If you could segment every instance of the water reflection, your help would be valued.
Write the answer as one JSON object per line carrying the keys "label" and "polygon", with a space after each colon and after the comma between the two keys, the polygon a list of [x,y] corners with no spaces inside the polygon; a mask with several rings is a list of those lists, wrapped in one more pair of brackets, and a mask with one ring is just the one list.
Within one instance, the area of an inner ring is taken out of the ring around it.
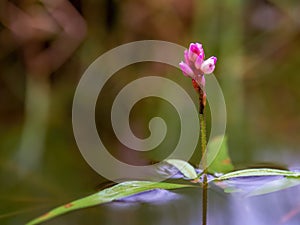
{"label": "water reflection", "polygon": [[[52,220],[44,224],[80,224],[123,225],[153,225],[197,225],[201,224],[202,212],[202,190],[199,188],[187,188],[173,191],[159,190],[155,190],[122,199],[118,201],[100,206],[74,212]],[[222,225],[226,224],[235,225],[264,225],[268,224],[277,225],[298,225],[300,220],[300,186],[298,186],[280,191],[264,195],[246,198],[239,194],[232,194],[224,193],[221,188],[213,185],[209,190],[208,219],[208,225]]]}

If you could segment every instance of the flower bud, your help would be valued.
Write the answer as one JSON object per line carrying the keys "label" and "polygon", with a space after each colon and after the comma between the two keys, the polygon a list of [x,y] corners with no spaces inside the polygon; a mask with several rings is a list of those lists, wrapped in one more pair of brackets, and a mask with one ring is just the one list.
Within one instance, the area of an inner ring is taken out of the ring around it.
{"label": "flower bud", "polygon": [[195,67],[198,69],[200,69],[204,59],[204,54],[202,53],[200,53],[195,62]]}
{"label": "flower bud", "polygon": [[217,61],[217,58],[213,56],[203,62],[201,66],[201,69],[204,74],[209,74],[213,72],[215,68],[215,65]]}
{"label": "flower bud", "polygon": [[194,73],[192,69],[185,63],[184,62],[180,62],[179,65],[182,71],[185,76],[193,78],[194,77]]}
{"label": "flower bud", "polygon": [[195,61],[197,58],[201,53],[204,54],[204,52],[201,44],[197,43],[191,43],[189,47],[188,53],[188,57],[190,61],[195,62]]}
{"label": "flower bud", "polygon": [[188,50],[186,50],[185,49],[184,54],[185,63],[189,65],[189,59],[188,54]]}

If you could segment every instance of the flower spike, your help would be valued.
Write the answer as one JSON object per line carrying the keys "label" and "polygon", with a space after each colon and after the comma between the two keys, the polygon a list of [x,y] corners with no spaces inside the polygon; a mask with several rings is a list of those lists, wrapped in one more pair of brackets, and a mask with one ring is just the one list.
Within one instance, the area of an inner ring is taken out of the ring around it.
{"label": "flower spike", "polygon": [[189,47],[189,49],[184,51],[184,62],[180,62],[180,64],[179,65],[184,75],[193,79],[201,86],[203,85],[204,74],[209,74],[213,72],[217,61],[217,57],[213,56],[204,61],[205,55],[203,48],[201,43],[191,43]]}
{"label": "flower spike", "polygon": [[185,76],[191,78],[192,80],[193,86],[196,91],[199,95],[200,104],[200,108],[199,110],[200,114],[203,114],[206,103],[205,83],[205,79],[204,75],[212,73],[214,71],[217,60],[218,59],[214,56],[213,56],[205,60],[205,54],[201,43],[191,43],[188,49],[184,51],[184,63],[183,61],[179,63],[180,68]]}

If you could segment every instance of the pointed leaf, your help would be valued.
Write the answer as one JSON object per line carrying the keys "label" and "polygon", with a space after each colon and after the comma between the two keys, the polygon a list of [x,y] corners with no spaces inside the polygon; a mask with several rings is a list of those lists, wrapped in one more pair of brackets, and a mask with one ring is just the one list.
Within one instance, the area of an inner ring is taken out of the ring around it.
{"label": "pointed leaf", "polygon": [[263,185],[258,187],[246,195],[249,196],[254,196],[266,194],[271,193],[277,191],[283,190],[294,186],[300,185],[300,179],[296,178],[292,178],[284,177],[286,178],[279,179],[271,182],[267,182],[267,183]]}
{"label": "pointed leaf", "polygon": [[121,183],[109,188],[102,190],[97,193],[72,202],[56,208],[41,216],[27,223],[26,225],[35,225],[68,212],[79,209],[94,206],[100,204],[109,202],[126,197],[150,190],[157,189],[157,188],[164,189],[172,189],[188,187],[193,187],[192,185],[186,184],[180,184],[159,182],[141,181],[129,181],[127,182]]}
{"label": "pointed leaf", "polygon": [[185,177],[190,179],[194,179],[198,178],[197,174],[194,167],[192,165],[185,161],[176,159],[169,159],[164,161],[172,165],[178,169]]}
{"label": "pointed leaf", "polygon": [[300,172],[295,172],[286,170],[282,170],[265,168],[260,168],[258,169],[248,169],[231,172],[223,175],[219,177],[215,178],[215,180],[223,180],[240,177],[259,176],[280,176],[293,177],[295,178],[300,177]]}
{"label": "pointed leaf", "polygon": [[220,181],[213,182],[218,186],[223,189],[225,193],[237,193],[245,197],[261,195],[270,193],[286,189],[293,186],[300,185],[300,178],[293,178],[282,176],[272,176],[259,176],[237,177],[233,179],[229,179]]}

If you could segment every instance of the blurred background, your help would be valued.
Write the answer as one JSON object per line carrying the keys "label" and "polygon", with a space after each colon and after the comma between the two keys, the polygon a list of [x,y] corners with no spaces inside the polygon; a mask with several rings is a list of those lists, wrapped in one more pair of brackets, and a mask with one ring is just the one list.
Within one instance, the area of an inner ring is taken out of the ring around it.
{"label": "blurred background", "polygon": [[[106,51],[125,43],[138,40],[155,39],[173,42],[188,47],[190,42],[202,42],[207,56],[214,55],[219,58],[215,73],[225,95],[228,116],[226,133],[228,137],[230,154],[237,168],[252,166],[263,163],[273,163],[279,167],[294,168],[300,167],[300,105],[300,2],[296,0],[281,1],[277,0],[203,0],[199,1],[191,0],[182,1],[178,0],[84,0],[46,0],[42,1],[28,0],[11,0],[0,3],[0,142],[0,224],[21,224],[53,207],[94,192],[105,180],[89,167],[78,150],[73,134],[71,117],[73,96],[81,75],[95,59]],[[132,110],[130,121],[134,133],[139,137],[147,137],[149,119],[158,115],[164,118],[169,127],[167,136],[162,145],[148,154],[139,154],[124,147],[115,137],[110,122],[110,108],[117,93],[129,82],[142,76],[155,75],[167,77],[179,83],[197,103],[197,97],[191,86],[191,81],[185,78],[177,68],[150,62],[134,64],[121,70],[112,77],[99,95],[99,99],[106,99],[96,108],[96,121],[99,134],[106,146],[117,157],[126,162],[138,165],[159,161],[165,155],[164,151],[174,148],[178,139],[180,123],[174,108],[163,100],[151,98],[139,102]],[[190,163],[195,163],[200,159],[195,154]]]}

